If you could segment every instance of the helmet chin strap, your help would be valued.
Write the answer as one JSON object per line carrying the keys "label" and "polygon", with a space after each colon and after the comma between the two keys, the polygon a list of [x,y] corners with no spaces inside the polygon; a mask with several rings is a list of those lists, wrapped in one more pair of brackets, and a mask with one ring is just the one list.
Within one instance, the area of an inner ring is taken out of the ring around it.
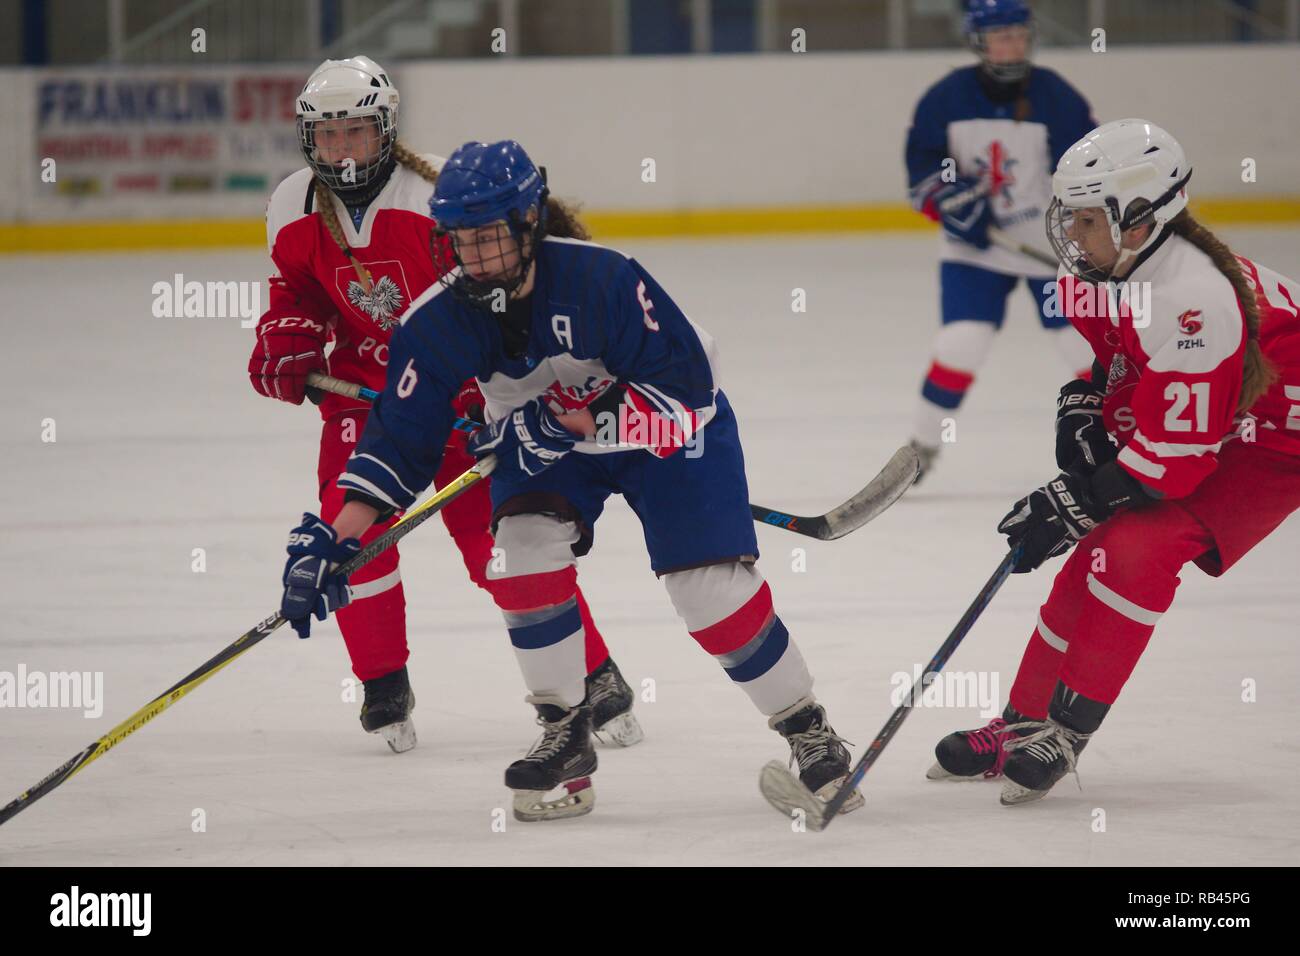
{"label": "helmet chin strap", "polygon": [[[1114,278],[1119,268],[1132,260],[1138,260],[1162,238],[1168,219],[1159,212],[1185,187],[1192,174],[1190,168],[1185,175],[1168,189],[1145,209],[1135,215],[1135,221],[1125,226],[1124,217],[1112,199],[1106,202],[1106,213],[1111,225],[1112,241],[1119,254],[1116,261],[1110,269],[1108,278]],[[1146,240],[1135,249],[1124,249],[1123,244],[1123,231],[1145,224],[1142,220],[1147,220],[1152,228]]]}

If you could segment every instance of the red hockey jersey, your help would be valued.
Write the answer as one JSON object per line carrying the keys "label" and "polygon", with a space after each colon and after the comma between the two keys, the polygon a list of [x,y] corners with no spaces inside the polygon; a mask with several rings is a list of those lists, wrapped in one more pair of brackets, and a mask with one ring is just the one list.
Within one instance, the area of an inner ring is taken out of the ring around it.
{"label": "red hockey jersey", "polygon": [[1099,362],[1108,372],[1105,407],[1107,427],[1122,446],[1118,461],[1131,475],[1169,498],[1187,496],[1216,466],[1223,441],[1240,440],[1300,456],[1300,284],[1239,256],[1256,291],[1260,312],[1259,344],[1279,372],[1279,380],[1243,415],[1237,414],[1246,341],[1244,317],[1233,288],[1205,253],[1180,236],[1171,234],[1124,282],[1110,286],[1087,283],[1065,274],[1057,283],[1064,312],[1092,346]]}
{"label": "red hockey jersey", "polygon": [[[384,388],[390,336],[407,305],[439,278],[450,259],[443,249],[434,260],[435,225],[428,212],[434,186],[414,171],[398,164],[383,190],[371,201],[358,229],[340,199],[330,195],[343,234],[355,257],[369,270],[374,287],[367,293],[350,262],[333,239],[316,207],[313,174],[308,167],[286,178],[275,190],[267,207],[268,246],[278,274],[270,278],[269,306],[258,324],[300,319],[306,331],[317,326],[334,344],[328,356],[329,374],[379,391]],[[320,406],[323,419],[364,403],[330,393]],[[444,159],[430,154],[423,156],[436,170],[441,168]]]}

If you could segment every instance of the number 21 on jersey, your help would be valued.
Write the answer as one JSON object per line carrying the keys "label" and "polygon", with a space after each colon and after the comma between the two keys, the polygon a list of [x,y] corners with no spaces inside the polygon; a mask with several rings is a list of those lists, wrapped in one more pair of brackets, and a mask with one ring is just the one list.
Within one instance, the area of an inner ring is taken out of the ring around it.
{"label": "number 21 on jersey", "polygon": [[[1200,382],[1189,385],[1182,382],[1169,382],[1164,392],[1164,398],[1171,401],[1164,420],[1164,428],[1170,432],[1204,432],[1209,428],[1210,392],[1210,382]],[[1195,428],[1191,417],[1184,417],[1190,410],[1195,419]]]}

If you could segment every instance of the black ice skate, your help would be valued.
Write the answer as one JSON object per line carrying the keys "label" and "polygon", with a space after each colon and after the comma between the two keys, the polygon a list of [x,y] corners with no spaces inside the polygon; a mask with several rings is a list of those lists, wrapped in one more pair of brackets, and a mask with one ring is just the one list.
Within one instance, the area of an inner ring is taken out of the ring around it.
{"label": "black ice skate", "polygon": [[365,695],[360,717],[363,729],[370,733],[380,733],[394,753],[401,753],[416,747],[417,739],[415,729],[410,717],[415,704],[415,697],[410,685],[407,669],[404,667],[387,675],[364,682]]}
{"label": "black ice skate", "polygon": [[[525,699],[536,707],[543,733],[526,755],[509,766],[505,773],[505,785],[514,791],[513,813],[517,820],[528,822],[576,817],[592,811],[596,797],[590,778],[597,767],[597,757],[592,740],[592,720],[590,708],[586,704],[569,709],[560,698],[530,696]],[[567,791],[562,795],[548,800],[547,793],[560,787]]]}
{"label": "black ice skate", "polygon": [[[770,718],[769,726],[784,736],[791,749],[790,765],[797,763],[799,770],[799,783],[823,804],[831,800],[847,777],[850,769],[850,757],[843,741],[830,726],[823,707],[808,697]],[[864,805],[864,798],[855,790],[844,803],[839,812],[847,813]],[[790,801],[791,807],[782,805],[777,808],[787,812],[799,802]]]}
{"label": "black ice skate", "polygon": [[916,453],[920,463],[920,468],[914,481],[913,485],[919,485],[925,477],[933,468],[937,461],[940,451],[940,446],[926,446],[915,439],[911,439],[908,444]]}
{"label": "black ice skate", "polygon": [[1013,806],[1035,801],[1045,796],[1066,773],[1075,771],[1078,756],[1100,724],[1110,706],[1084,697],[1058,681],[1045,721],[1024,721],[1007,727],[1019,736],[1004,744],[1009,754],[1003,769],[1006,778],[1000,800],[1003,806]]}
{"label": "black ice skate", "polygon": [[603,743],[611,743],[621,747],[629,747],[644,739],[644,734],[632,710],[635,695],[630,686],[626,683],[611,656],[586,678],[587,701],[592,713],[593,733]]}
{"label": "black ice skate", "polygon": [[1004,747],[1005,742],[1018,735],[1007,726],[1022,723],[1026,719],[1008,704],[1001,717],[994,719],[984,727],[972,730],[954,732],[944,737],[935,748],[936,761],[926,773],[927,779],[934,780],[981,777],[988,779],[1000,778],[1009,753]]}

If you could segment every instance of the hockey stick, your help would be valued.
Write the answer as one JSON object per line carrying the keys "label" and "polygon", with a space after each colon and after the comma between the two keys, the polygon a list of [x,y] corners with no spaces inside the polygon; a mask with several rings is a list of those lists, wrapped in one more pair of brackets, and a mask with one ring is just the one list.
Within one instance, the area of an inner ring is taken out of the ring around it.
{"label": "hockey stick", "polygon": [[[751,503],[751,515],[755,521],[821,540],[834,540],[860,528],[895,503],[914,482],[920,468],[919,458],[910,446],[904,446],[897,451],[877,476],[864,488],[841,505],[822,515],[807,517],[795,515]],[[322,390],[373,403],[378,393],[361,385],[314,372],[307,376],[307,384]],[[473,431],[482,425],[469,419],[457,418],[453,426],[462,431]]]}
{"label": "hockey stick", "polygon": [[1054,275],[1060,264],[1055,257],[1037,248],[1018,242],[1003,231],[995,227],[989,227],[988,236],[991,242],[1009,251],[1017,253],[1033,259],[1052,269]]}
{"label": "hockey stick", "polygon": [[[377,399],[380,393],[367,387],[318,372],[312,372],[307,375],[307,386],[370,403]],[[460,431],[472,432],[482,424],[466,418],[457,417],[453,422],[453,428]]]}
{"label": "hockey stick", "polygon": [[929,663],[919,679],[914,682],[902,704],[894,711],[878,734],[854,766],[848,777],[830,800],[824,803],[809,791],[785,765],[777,761],[767,762],[760,774],[760,790],[769,803],[788,817],[797,810],[804,812],[806,822],[815,830],[822,831],[830,824],[907,717],[922,692],[935,678],[1010,574],[1020,554],[1020,547],[1015,547],[1005,556]]}
{"label": "hockey stick", "polygon": [[920,460],[915,450],[908,445],[897,450],[877,476],[864,488],[845,502],[825,514],[812,517],[797,516],[751,504],[751,513],[755,521],[823,540],[834,540],[860,528],[894,504],[914,483],[920,470]]}
{"label": "hockey stick", "polygon": [[[287,621],[277,612],[244,634],[194,671],[179,681],[12,801],[0,809],[0,825],[59,786],[272,633]],[[337,573],[349,575],[369,562],[489,474],[495,466],[496,457],[488,456],[403,516],[400,520],[337,569]]]}

